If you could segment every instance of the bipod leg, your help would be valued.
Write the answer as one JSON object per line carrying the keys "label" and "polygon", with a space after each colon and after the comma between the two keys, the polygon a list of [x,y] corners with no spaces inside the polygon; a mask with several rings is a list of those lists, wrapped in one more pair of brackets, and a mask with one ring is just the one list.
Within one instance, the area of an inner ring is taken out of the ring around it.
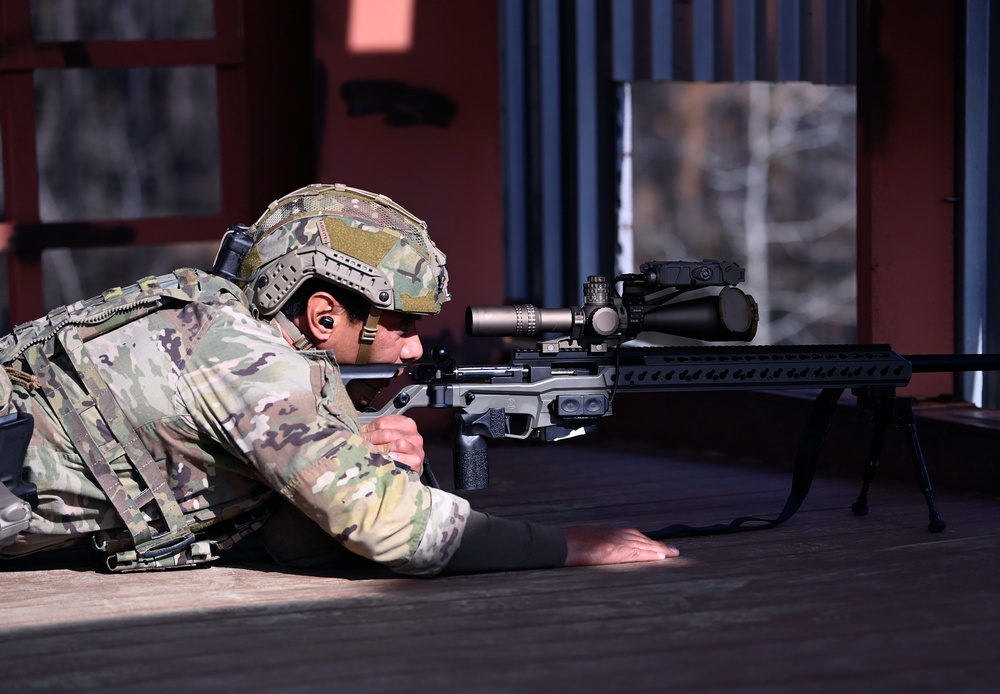
{"label": "bipod leg", "polygon": [[896,400],[895,411],[897,426],[905,430],[918,482],[927,504],[929,517],[929,523],[928,528],[931,533],[940,533],[945,529],[946,523],[939,515],[936,509],[932,494],[932,488],[929,474],[918,436],[915,419],[910,400],[905,398]]}
{"label": "bipod leg", "polygon": [[853,513],[858,516],[868,515],[868,492],[880,465],[880,455],[884,442],[885,434],[893,415],[895,400],[894,396],[889,398],[876,398],[874,402],[874,413],[873,417],[874,429],[866,465],[864,471],[861,491],[857,499],[851,508]]}

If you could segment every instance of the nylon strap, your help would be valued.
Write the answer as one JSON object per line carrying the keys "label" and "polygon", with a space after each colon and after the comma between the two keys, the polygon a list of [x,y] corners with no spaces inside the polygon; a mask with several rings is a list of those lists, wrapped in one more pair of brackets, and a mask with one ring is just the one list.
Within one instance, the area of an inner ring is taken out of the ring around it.
{"label": "nylon strap", "polygon": [[377,335],[377,328],[382,312],[380,308],[371,307],[365,325],[362,330],[358,355],[355,363],[360,365],[367,364],[370,356],[371,346]]}
{"label": "nylon strap", "polygon": [[[162,306],[162,299],[190,300],[198,279],[193,275],[177,273],[159,278],[146,278],[125,290],[110,290],[101,298],[109,304],[108,315],[103,312],[78,318],[63,307],[48,314],[48,324],[54,328],[54,334],[37,335],[37,341],[31,340],[30,329],[18,335],[36,348],[23,350],[23,356],[40,383],[47,400],[58,413],[86,465],[128,529],[137,554],[142,557],[160,557],[174,553],[191,544],[195,539],[163,473],[130,424],[122,408],[95,367],[87,352],[77,323],[82,323],[89,338],[104,333]],[[146,487],[136,495],[131,495],[111,465],[120,454],[116,443],[136,474],[136,481]],[[73,366],[80,384],[51,361],[60,346]],[[166,529],[154,529],[141,509],[151,502],[155,503]],[[83,401],[76,403],[69,394],[79,390],[81,383],[85,394]],[[83,414],[96,409],[97,423],[88,423]],[[116,442],[106,442],[108,431]],[[36,322],[35,330],[43,326]]]}
{"label": "nylon strap", "polygon": [[[146,488],[136,497],[131,496],[113,469],[108,455],[115,447],[99,444],[100,431],[92,432],[82,415],[92,406],[88,403],[73,404],[65,395],[73,385],[62,381],[68,377],[63,371],[55,367],[42,349],[30,350],[27,355],[30,366],[42,383],[46,397],[58,411],[86,464],[127,527],[134,540],[136,552],[141,554],[179,543],[193,537],[187,527],[181,510],[161,470],[129,424],[121,407],[88,356],[75,326],[67,324],[56,336],[70,359],[100,418],[122,448],[126,458]],[[141,508],[151,501],[155,503],[167,527],[166,531],[158,532],[149,525]]]}
{"label": "nylon strap", "polygon": [[832,415],[843,392],[843,388],[822,389],[814,404],[799,445],[793,471],[791,491],[779,515],[773,519],[765,519],[754,517],[741,517],[727,523],[699,527],[677,524],[644,534],[653,539],[658,540],[685,536],[700,536],[726,534],[743,531],[769,529],[782,524],[795,514],[807,496],[814,478],[817,460],[829,428]]}
{"label": "nylon strap", "polygon": [[296,350],[301,351],[314,348],[314,346],[308,339],[289,318],[279,311],[272,319],[286,334],[292,341],[292,345]]}
{"label": "nylon strap", "polygon": [[32,370],[39,380],[45,397],[57,412],[75,446],[103,491],[129,529],[136,543],[144,543],[151,539],[153,531],[146,522],[138,506],[128,493],[113,470],[103,447],[94,440],[79,411],[63,395],[58,371],[40,350],[32,350],[26,354]]}
{"label": "nylon strap", "polygon": [[[166,545],[191,536],[179,505],[162,471],[128,421],[120,404],[94,366],[74,326],[67,326],[59,336],[65,350],[71,357],[85,386],[94,398],[97,409],[125,451],[127,458],[145,485],[168,528],[168,532],[158,538],[147,548],[137,545],[136,550],[140,555],[149,550]],[[150,501],[144,492],[136,501],[140,508]]]}

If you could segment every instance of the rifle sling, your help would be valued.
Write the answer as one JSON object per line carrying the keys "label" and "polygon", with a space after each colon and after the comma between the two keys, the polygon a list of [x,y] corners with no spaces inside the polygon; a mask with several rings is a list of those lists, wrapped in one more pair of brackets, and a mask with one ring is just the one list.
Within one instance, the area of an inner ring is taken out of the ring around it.
{"label": "rifle sling", "polygon": [[697,527],[677,523],[658,530],[645,533],[648,537],[657,540],[686,536],[700,536],[726,534],[744,531],[769,529],[782,524],[795,514],[807,496],[815,473],[817,460],[829,428],[832,415],[845,388],[829,388],[821,391],[814,404],[798,448],[793,473],[791,490],[783,508],[775,519],[767,519],[752,517],[739,517],[728,523]]}

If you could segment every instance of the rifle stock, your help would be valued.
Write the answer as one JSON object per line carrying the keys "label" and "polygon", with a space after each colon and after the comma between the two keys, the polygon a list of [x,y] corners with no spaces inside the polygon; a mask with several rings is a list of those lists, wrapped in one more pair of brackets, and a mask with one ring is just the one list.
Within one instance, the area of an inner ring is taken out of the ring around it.
{"label": "rifle stock", "polygon": [[[863,406],[876,410],[876,431],[861,494],[852,508],[857,515],[867,514],[867,491],[878,465],[879,450],[887,423],[893,420],[908,433],[919,485],[928,503],[931,532],[940,532],[946,526],[934,507],[929,479],[908,400],[896,397],[896,390],[909,384],[913,373],[1000,370],[1000,355],[901,355],[885,344],[859,345],[655,347],[617,347],[605,352],[561,348],[555,343],[539,343],[539,349],[516,349],[507,364],[458,366],[450,362],[416,365],[409,371],[414,382],[404,387],[379,411],[359,413],[362,424],[389,414],[403,414],[415,408],[450,408],[456,410],[453,455],[455,487],[464,490],[483,489],[489,484],[487,439],[533,439],[555,441],[592,432],[602,418],[613,414],[613,402],[619,393],[795,389],[819,390],[827,405],[803,437],[798,464],[811,471],[822,445],[833,407],[844,390],[852,390]],[[671,526],[673,534],[649,533],[660,537],[773,527],[794,513],[805,493],[799,493],[795,506],[776,521],[764,521],[762,526],[714,526],[710,529]],[[345,379],[371,377],[378,369],[343,366]]]}
{"label": "rifle stock", "polygon": [[[457,421],[460,458],[478,460],[485,457],[483,438],[541,439],[550,442],[591,431],[602,417],[612,415],[612,402],[618,393],[711,390],[797,389],[850,389],[863,396],[894,394],[895,390],[908,384],[914,372],[1000,369],[1000,355],[923,355],[907,357],[894,352],[889,345],[875,345],[818,345],[787,347],[619,347],[611,352],[594,354],[581,349],[562,349],[554,353],[525,349],[513,350],[510,362],[504,365],[463,366],[419,364],[410,371],[415,383],[406,386],[379,411],[359,414],[362,422],[418,408],[453,408],[461,415]],[[342,367],[347,378],[355,377],[355,367]],[[461,476],[483,479],[481,473]]]}

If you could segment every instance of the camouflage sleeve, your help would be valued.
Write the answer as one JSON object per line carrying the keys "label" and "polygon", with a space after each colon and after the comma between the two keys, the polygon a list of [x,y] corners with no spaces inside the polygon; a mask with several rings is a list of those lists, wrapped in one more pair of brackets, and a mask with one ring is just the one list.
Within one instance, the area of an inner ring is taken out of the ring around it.
{"label": "camouflage sleeve", "polygon": [[360,435],[359,425],[332,356],[324,352],[297,352],[285,343],[277,331],[236,313],[230,326],[216,322],[188,363],[178,382],[178,393],[197,427],[230,446],[251,465],[257,477],[284,496],[349,550],[404,574],[433,575],[445,567],[459,545],[470,509],[467,500],[423,485],[417,478],[370,448]]}

